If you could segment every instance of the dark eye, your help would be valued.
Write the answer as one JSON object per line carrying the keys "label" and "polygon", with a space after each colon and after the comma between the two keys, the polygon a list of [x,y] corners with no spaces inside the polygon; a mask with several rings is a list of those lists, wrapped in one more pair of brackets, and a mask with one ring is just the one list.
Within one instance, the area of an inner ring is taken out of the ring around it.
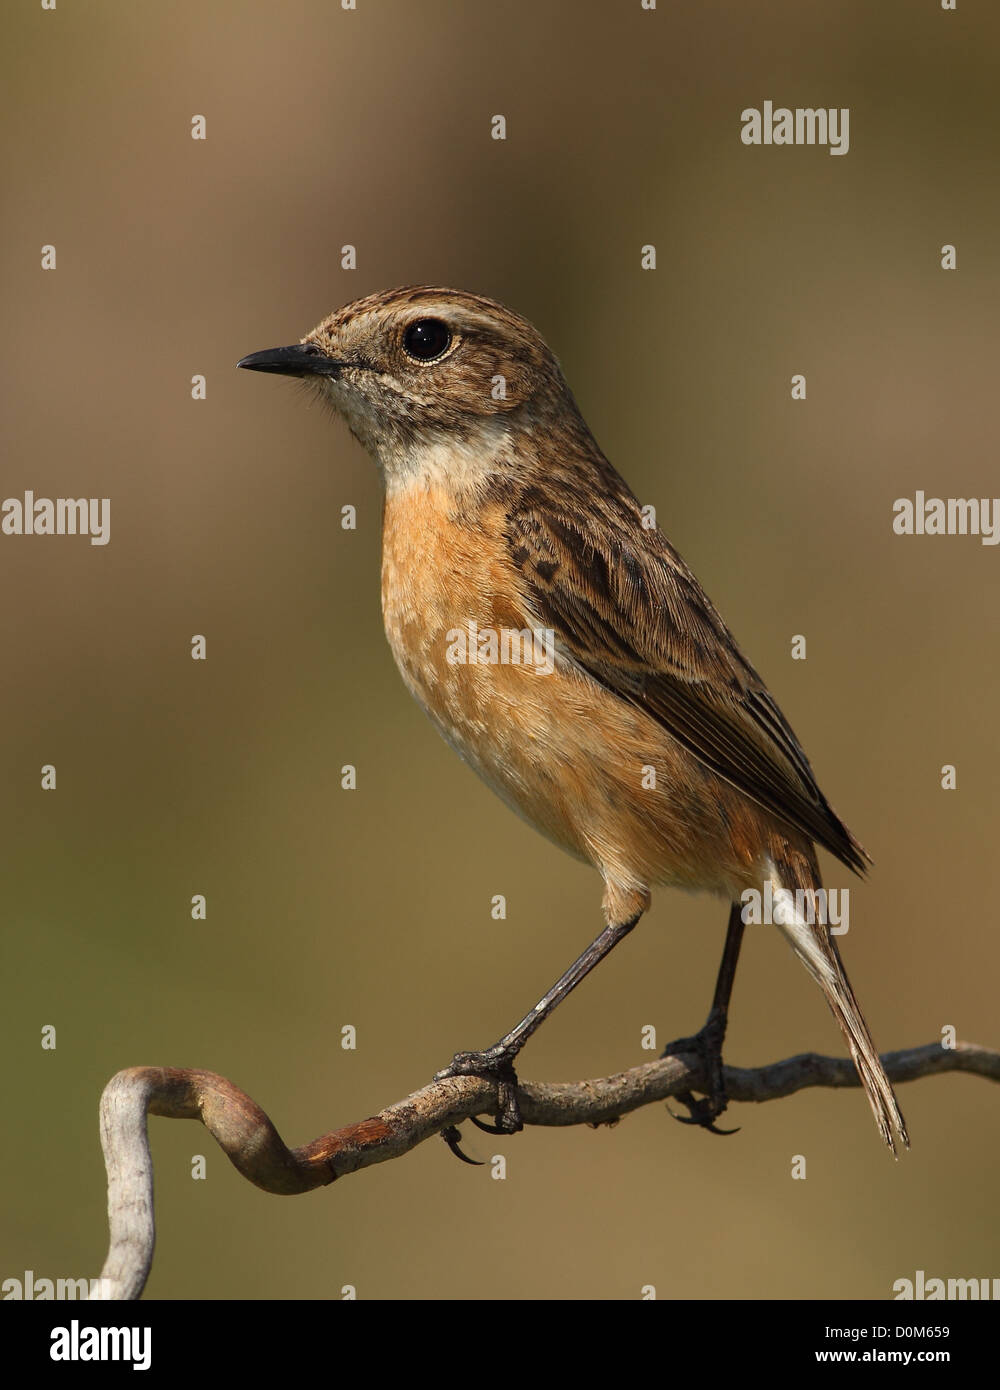
{"label": "dark eye", "polygon": [[428,362],[437,358],[445,352],[451,343],[451,332],[442,321],[434,319],[425,319],[413,322],[406,328],[403,338],[403,346],[408,355],[420,361]]}

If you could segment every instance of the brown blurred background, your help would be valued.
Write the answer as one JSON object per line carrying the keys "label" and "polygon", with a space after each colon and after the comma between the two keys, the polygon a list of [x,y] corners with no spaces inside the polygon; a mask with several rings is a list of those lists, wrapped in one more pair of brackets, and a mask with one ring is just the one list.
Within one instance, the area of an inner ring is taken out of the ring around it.
{"label": "brown blurred background", "polygon": [[[291,1144],[365,1116],[422,1084],[458,1049],[485,1045],[512,1024],[600,928],[600,881],[513,817],[442,744],[399,681],[380,628],[378,476],[349,434],[289,383],[234,371],[243,353],[295,340],[333,307],[373,290],[419,281],[494,295],[534,320],[554,348],[597,439],[693,566],[800,735],[826,793],[876,859],[867,884],[853,883],[848,968],[883,1049],[930,1042],[950,1023],[961,1037],[997,1046],[998,550],[969,537],[897,538],[890,528],[895,497],[996,495],[998,8],[986,3],[795,3],[499,3],[297,0],[154,6],[95,2],[6,13],[3,495],[111,497],[111,541],[0,537],[3,722],[3,1035],[7,1128],[0,1174],[0,1276],[97,1274],[105,1248],[105,1200],[96,1115],[104,1081],[128,1064],[193,1065],[224,1072],[261,1102]],[[471,1152],[508,1155],[506,1182],[458,1165],[439,1142],[305,1198],[268,1198],[239,1178],[200,1126],[152,1121],[159,1239],[150,1297],[337,1297],[348,1283],[364,1298],[636,1298],[647,1283],[663,1298],[888,1297],[900,1277],[1000,1275],[993,1180],[1000,1102],[987,1082],[953,1074],[902,1088],[914,1152],[896,1165],[881,1148],[861,1092],[816,1091],[731,1113],[742,1132],[726,1141],[680,1127],[655,1105],[610,1130],[536,1131],[503,1143],[468,1131]],[[722,903],[661,891],[645,924],[530,1043],[524,1079],[583,1079],[642,1062],[640,1028],[654,1023],[661,1044],[702,1024],[726,924]],[[751,931],[736,990],[727,1058],[745,1066],[842,1044],[820,996],[780,939]],[[851,152],[742,146],[739,113],[766,101],[851,108]],[[192,634],[208,636],[208,662],[189,660]],[[341,764],[358,765],[358,791],[340,790]],[[939,269],[941,244],[958,246],[958,271]],[[207,894],[207,922],[190,920],[191,894]],[[40,791],[42,764],[56,764],[58,791]],[[508,896],[507,922],[490,920],[493,894]],[[507,142],[489,139],[493,114],[507,116]],[[940,790],[944,763],[958,766],[958,790]],[[57,246],[57,271],[38,268],[44,243]],[[808,660],[790,660],[792,635],[807,636]],[[808,376],[807,402],[789,397],[796,372]],[[656,272],[639,269],[644,243],[657,246]],[[343,244],[357,246],[358,270],[340,269]],[[338,524],[345,503],[359,509],[355,533]],[[44,1024],[58,1027],[57,1051],[39,1047]],[[358,1028],[357,1052],[339,1047],[346,1023]],[[192,115],[207,117],[207,140],[190,139]],[[189,1177],[196,1153],[207,1155],[207,1181]],[[807,1180],[790,1179],[794,1154],[807,1156]],[[190,399],[195,373],[207,376],[207,400]]]}

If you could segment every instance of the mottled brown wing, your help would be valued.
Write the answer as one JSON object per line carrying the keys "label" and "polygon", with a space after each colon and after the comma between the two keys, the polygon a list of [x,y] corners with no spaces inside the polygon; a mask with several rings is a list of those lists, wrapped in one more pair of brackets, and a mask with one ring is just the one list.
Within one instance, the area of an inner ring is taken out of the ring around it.
{"label": "mottled brown wing", "polygon": [[529,487],[510,502],[507,535],[512,559],[523,579],[525,599],[540,625],[554,630],[559,647],[610,691],[648,711],[677,740],[717,774],[830,851],[847,866],[862,872],[868,856],[823,797],[798,741],[763,682],[742,655],[730,633],[684,562],[659,531],[643,529],[638,505],[623,486],[619,495],[603,490],[569,509],[557,511],[543,490]]}

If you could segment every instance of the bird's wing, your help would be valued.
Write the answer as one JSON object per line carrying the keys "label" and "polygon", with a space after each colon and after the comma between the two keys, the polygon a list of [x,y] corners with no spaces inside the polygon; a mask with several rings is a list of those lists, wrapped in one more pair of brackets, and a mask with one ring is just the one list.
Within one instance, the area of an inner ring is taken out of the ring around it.
{"label": "bird's wing", "polygon": [[560,508],[546,489],[525,486],[509,499],[506,511],[509,554],[521,577],[524,600],[540,626],[554,630],[559,648],[612,693],[649,712],[674,738],[722,778],[827,849],[850,868],[863,872],[868,856],[825,800],[799,743],[767,688],[748,662],[688,567],[659,531],[644,529],[639,504],[621,483],[620,489],[593,488],[584,502],[578,492],[572,507]]}

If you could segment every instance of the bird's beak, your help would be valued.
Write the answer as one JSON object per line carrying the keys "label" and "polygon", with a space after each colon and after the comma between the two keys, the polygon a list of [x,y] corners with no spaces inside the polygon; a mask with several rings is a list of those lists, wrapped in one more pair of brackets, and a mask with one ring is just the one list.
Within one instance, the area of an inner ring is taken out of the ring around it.
{"label": "bird's beak", "polygon": [[294,345],[255,352],[241,359],[236,365],[240,368],[296,376],[316,375],[337,378],[344,363],[333,360],[314,343],[301,343]]}

